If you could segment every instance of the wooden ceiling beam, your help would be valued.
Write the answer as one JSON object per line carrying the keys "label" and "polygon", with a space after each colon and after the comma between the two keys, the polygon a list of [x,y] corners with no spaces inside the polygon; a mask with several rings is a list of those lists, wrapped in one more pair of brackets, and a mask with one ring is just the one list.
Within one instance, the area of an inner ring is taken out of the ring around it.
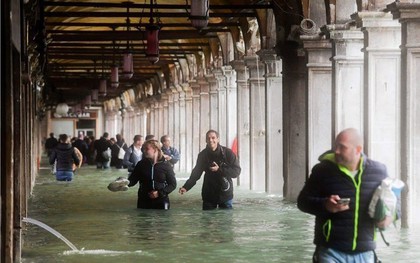
{"label": "wooden ceiling beam", "polygon": [[[127,28],[127,23],[101,23],[85,22],[87,23],[79,22],[48,22],[44,25],[49,26],[54,27],[52,26],[63,27],[107,27],[111,28],[114,27],[118,28],[120,27]],[[214,27],[224,27],[237,26],[241,25],[237,22],[232,22],[210,23],[206,26],[211,28]],[[172,27],[194,27],[189,23],[162,23],[161,26],[165,28]],[[137,24],[131,23],[130,28],[144,27],[149,24],[145,23]]]}
{"label": "wooden ceiling beam", "polygon": [[[90,31],[90,34],[86,33],[79,34],[79,32],[72,34],[59,34],[61,35],[52,34],[47,37],[55,41],[77,42],[106,41],[127,41],[128,38],[130,41],[141,40],[146,40],[145,35],[139,32],[133,32],[119,31],[111,32],[113,31],[98,33],[94,31]],[[196,30],[168,30],[159,32],[159,41],[166,40],[194,39],[200,39],[217,38],[217,34],[213,33],[201,34]]]}
{"label": "wooden ceiling beam", "polygon": [[[106,49],[106,50],[99,48],[48,48],[48,52],[49,54],[53,54],[57,53],[59,54],[63,53],[68,54],[100,54],[98,55],[105,54],[118,54],[120,55],[126,53],[126,49],[116,49],[115,52],[112,48],[110,49]],[[203,49],[201,48],[187,48],[167,49],[161,48],[160,50],[160,54],[176,54],[188,52],[194,52],[203,51]],[[130,53],[135,54],[145,54],[145,49],[130,49]]]}
{"label": "wooden ceiling beam", "polygon": [[[166,43],[160,40],[159,45],[161,47],[201,47],[199,46],[204,47],[209,45],[208,42],[200,42],[178,43]],[[88,44],[82,42],[80,43],[72,43],[62,42],[64,43],[57,42],[53,42],[48,44],[48,47],[86,47],[87,45]],[[88,47],[104,47],[108,49],[112,49],[114,47],[109,43],[94,43],[90,42]],[[130,42],[130,48],[143,47],[145,46],[145,43],[134,43]],[[121,47],[125,48],[128,44],[119,42],[114,44],[117,47]]]}
{"label": "wooden ceiling beam", "polygon": [[[150,18],[150,12],[131,12],[128,14],[125,12],[99,12],[77,11],[68,12],[52,11],[47,11],[44,13],[45,17],[63,17],[67,18],[69,17],[76,18],[74,17],[83,18],[103,17],[106,18],[127,18],[127,14],[131,18]],[[219,18],[242,17],[255,17],[256,13],[253,11],[241,11],[243,12],[231,13],[233,12],[219,13],[210,13],[208,17],[215,18]],[[189,14],[185,12],[184,13],[178,12],[154,12],[153,15],[154,18],[188,18]]]}
{"label": "wooden ceiling beam", "polygon": [[[127,7],[131,8],[146,9],[150,9],[151,7],[154,9],[178,9],[189,10],[190,5],[169,4],[153,4],[152,6],[149,4],[138,4],[130,2],[115,3],[101,2],[65,2],[45,1],[44,4],[45,7],[51,6],[58,7],[82,7],[105,8],[122,8],[126,9]],[[265,9],[272,8],[272,3],[264,3],[262,4],[226,4],[220,5],[210,4],[209,6],[210,10],[218,10],[225,9],[236,10],[259,9]]]}

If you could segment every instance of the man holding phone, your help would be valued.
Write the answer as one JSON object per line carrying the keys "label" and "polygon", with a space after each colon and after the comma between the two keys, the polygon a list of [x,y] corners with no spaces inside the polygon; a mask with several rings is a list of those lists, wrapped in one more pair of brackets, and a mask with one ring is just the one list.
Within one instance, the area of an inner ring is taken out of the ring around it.
{"label": "man holding phone", "polygon": [[232,209],[233,189],[233,185],[232,178],[237,178],[241,171],[238,160],[232,150],[219,144],[219,135],[217,131],[213,130],[209,130],[206,134],[206,148],[199,153],[195,167],[192,171],[189,179],[185,182],[184,186],[179,189],[179,194],[184,194],[193,187],[200,178],[203,172],[205,172],[203,185],[202,188],[203,210],[210,210],[215,209],[218,207],[224,209]]}
{"label": "man holding phone", "polygon": [[374,263],[375,257],[374,251],[376,244],[374,240],[375,222],[368,214],[368,207],[374,191],[387,176],[385,165],[370,159],[363,153],[363,138],[356,129],[350,128],[340,132],[336,138],[334,150],[327,152],[320,156],[320,163],[314,166],[311,174],[298,197],[298,208],[302,211],[316,216],[315,223],[315,235],[314,242],[316,248],[312,262],[357,262]]}

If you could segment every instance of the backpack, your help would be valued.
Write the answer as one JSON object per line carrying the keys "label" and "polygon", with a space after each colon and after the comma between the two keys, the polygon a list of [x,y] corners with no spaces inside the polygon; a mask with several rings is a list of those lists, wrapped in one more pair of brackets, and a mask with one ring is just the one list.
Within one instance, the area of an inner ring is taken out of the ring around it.
{"label": "backpack", "polygon": [[124,159],[125,153],[125,149],[124,151],[123,147],[125,144],[124,142],[123,145],[121,147],[117,145],[119,147],[118,158],[118,159],[122,159],[120,160]]}

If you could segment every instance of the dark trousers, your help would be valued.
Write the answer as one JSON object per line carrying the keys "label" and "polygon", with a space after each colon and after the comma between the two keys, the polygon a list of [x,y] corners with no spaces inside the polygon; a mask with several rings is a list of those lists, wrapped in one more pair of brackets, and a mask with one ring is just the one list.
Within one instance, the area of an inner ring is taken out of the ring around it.
{"label": "dark trousers", "polygon": [[233,208],[232,203],[233,200],[232,199],[221,203],[219,202],[214,202],[204,201],[203,199],[203,210],[213,210],[217,208],[218,206],[221,209],[231,209]]}
{"label": "dark trousers", "polygon": [[146,209],[157,209],[166,210],[170,209],[170,204],[168,196],[163,198],[151,199],[140,199],[139,197],[137,204],[137,208]]}

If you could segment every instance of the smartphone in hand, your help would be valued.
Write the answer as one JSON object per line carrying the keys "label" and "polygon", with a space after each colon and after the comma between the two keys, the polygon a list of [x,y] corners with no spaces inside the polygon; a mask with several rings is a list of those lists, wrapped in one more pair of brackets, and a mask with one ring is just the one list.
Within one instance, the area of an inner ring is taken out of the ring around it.
{"label": "smartphone in hand", "polygon": [[339,200],[337,200],[337,203],[341,205],[348,205],[350,202],[350,198],[342,198]]}

